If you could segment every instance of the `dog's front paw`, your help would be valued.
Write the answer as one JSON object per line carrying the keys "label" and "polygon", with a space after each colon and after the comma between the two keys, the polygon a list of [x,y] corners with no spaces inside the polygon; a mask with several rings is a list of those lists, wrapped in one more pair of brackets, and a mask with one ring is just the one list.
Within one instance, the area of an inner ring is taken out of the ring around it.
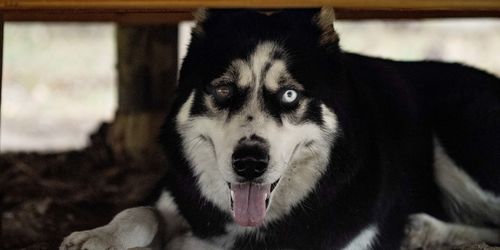
{"label": "dog's front paw", "polygon": [[62,250],[124,250],[124,248],[117,243],[110,234],[107,233],[102,230],[95,229],[86,231],[74,232],[65,238],[62,243],[59,249]]}
{"label": "dog's front paw", "polygon": [[439,249],[445,246],[447,235],[447,229],[445,224],[438,220],[426,214],[414,214],[409,217],[405,230],[405,238],[402,245],[402,249],[408,250],[423,249]]}

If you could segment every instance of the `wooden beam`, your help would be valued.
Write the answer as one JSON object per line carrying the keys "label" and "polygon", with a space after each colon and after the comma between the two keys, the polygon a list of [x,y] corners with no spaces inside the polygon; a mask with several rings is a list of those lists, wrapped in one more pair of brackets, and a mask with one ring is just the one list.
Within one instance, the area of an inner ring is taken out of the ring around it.
{"label": "wooden beam", "polygon": [[255,8],[287,8],[331,6],[337,8],[337,19],[407,19],[453,17],[500,17],[500,0],[363,0],[149,0],[145,1],[127,0],[94,0],[90,1],[80,0],[0,0],[0,11],[4,16],[4,21],[76,21],[80,22],[93,21],[110,21],[124,23],[175,23],[180,21],[192,19],[191,12],[198,7],[212,7],[223,8],[232,7]]}
{"label": "wooden beam", "polygon": [[179,22],[193,19],[192,11],[188,10],[180,11],[181,10],[171,11],[124,11],[120,12],[116,11],[89,11],[67,10],[21,10],[23,11],[18,10],[14,11],[8,11],[4,12],[5,21],[24,22],[26,21],[31,22],[35,21],[52,22],[112,22],[136,24],[174,24]]}
{"label": "wooden beam", "polygon": [[201,7],[232,8],[236,7],[249,8],[281,8],[285,7],[290,8],[328,6],[340,8],[357,9],[376,9],[419,10],[487,10],[500,9],[500,1],[496,0],[147,0],[143,1],[135,0],[0,0],[0,10],[59,10],[63,9],[72,10],[94,10],[99,9],[118,10],[133,9],[137,10],[168,9],[178,9],[180,8],[189,9]]}
{"label": "wooden beam", "polygon": [[[87,11],[65,10],[48,10],[42,11],[26,10],[8,11],[4,12],[4,21],[8,22],[12,21],[16,22],[33,21],[58,22],[112,22],[138,24],[147,24],[176,23],[193,19],[192,10],[163,10],[159,11],[155,10],[145,11],[124,11],[120,12],[114,11]],[[336,19],[341,20],[356,20],[379,19],[386,19],[390,20],[407,19],[440,18],[468,18],[489,17],[500,18],[500,10],[469,11],[449,10],[427,10],[423,11],[411,10],[370,10],[348,9],[336,9]]]}

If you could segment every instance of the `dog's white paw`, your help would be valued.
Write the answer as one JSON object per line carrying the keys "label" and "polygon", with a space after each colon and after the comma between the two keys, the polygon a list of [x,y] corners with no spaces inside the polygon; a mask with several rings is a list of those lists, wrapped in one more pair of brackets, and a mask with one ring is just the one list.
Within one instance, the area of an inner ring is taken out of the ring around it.
{"label": "dog's white paw", "polygon": [[74,232],[65,238],[62,243],[59,249],[62,250],[124,250],[124,248],[115,242],[112,236],[103,230],[95,229],[86,231]]}
{"label": "dog's white paw", "polygon": [[426,214],[414,214],[409,217],[405,230],[405,238],[402,245],[402,249],[412,250],[415,249],[438,249],[445,246],[446,240],[448,236],[448,229],[446,224]]}

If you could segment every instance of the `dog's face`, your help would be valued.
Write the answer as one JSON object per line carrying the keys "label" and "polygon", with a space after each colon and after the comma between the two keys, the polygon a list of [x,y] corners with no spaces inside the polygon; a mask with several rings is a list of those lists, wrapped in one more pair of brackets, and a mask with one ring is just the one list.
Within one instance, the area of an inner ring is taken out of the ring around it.
{"label": "dog's face", "polygon": [[176,112],[176,128],[181,138],[184,153],[198,179],[199,188],[202,194],[221,209],[230,213],[239,225],[257,227],[285,215],[310,192],[326,169],[330,152],[337,130],[337,118],[333,111],[319,97],[315,83],[302,73],[306,72],[312,57],[329,49],[336,40],[331,18],[329,28],[324,19],[332,17],[328,11],[285,11],[272,14],[240,10],[236,11],[215,11],[203,12],[193,32],[193,37],[180,76],[180,96],[182,103]]}

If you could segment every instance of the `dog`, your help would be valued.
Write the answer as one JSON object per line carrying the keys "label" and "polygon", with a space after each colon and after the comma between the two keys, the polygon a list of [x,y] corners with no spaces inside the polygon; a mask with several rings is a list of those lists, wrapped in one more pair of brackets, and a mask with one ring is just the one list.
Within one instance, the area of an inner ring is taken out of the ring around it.
{"label": "dog", "polygon": [[73,233],[64,239],[60,249],[339,249],[347,250],[434,248],[472,242],[500,243],[500,80],[491,74],[459,64],[436,62],[401,62],[368,57],[342,51],[333,24],[334,14],[332,8],[268,11],[250,10],[199,10],[188,51],[181,68],[176,98],[161,132],[160,140],[170,161],[154,206],[130,208],[118,214],[109,224],[95,229]]}

